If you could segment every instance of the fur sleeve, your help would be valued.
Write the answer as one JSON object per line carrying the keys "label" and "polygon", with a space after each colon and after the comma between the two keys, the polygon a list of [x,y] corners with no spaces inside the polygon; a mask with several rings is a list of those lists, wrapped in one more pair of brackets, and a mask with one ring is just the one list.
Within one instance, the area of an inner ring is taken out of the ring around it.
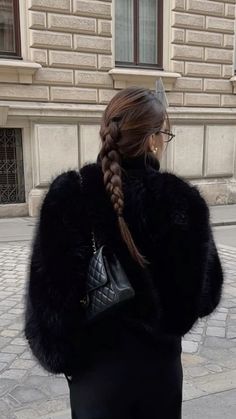
{"label": "fur sleeve", "polygon": [[[162,175],[163,181],[161,199],[161,205],[157,202],[154,208],[162,208],[163,225],[166,226],[163,237],[156,236],[156,242],[162,254],[162,262],[157,274],[157,286],[159,290],[163,307],[163,313],[162,326],[166,332],[184,335],[189,331],[198,318],[210,314],[216,307],[220,301],[223,279],[222,269],[212,234],[209,218],[209,210],[206,203],[196,188],[171,174],[166,173]],[[160,221],[157,227],[157,236],[162,227]]]}
{"label": "fur sleeve", "polygon": [[180,296],[181,306],[179,306],[176,318],[181,317],[186,327],[182,334],[187,332],[198,318],[210,314],[216,307],[219,303],[222,289],[223,277],[221,266],[212,233],[209,217],[209,210],[205,201],[195,187],[193,187],[179,179],[179,184],[176,185],[175,194],[182,194],[183,200],[176,202],[176,210],[172,212],[171,217],[173,232],[171,239],[175,251],[172,257],[172,275],[176,277],[176,282],[175,287],[176,293],[176,297]]}
{"label": "fur sleeve", "polygon": [[220,302],[222,292],[223,278],[223,273],[221,264],[216,247],[212,234],[211,229],[209,232],[208,248],[207,251],[205,275],[204,276],[201,293],[201,297],[199,315],[201,317],[207,316],[213,312]]}
{"label": "fur sleeve", "polygon": [[65,373],[70,374],[75,365],[78,354],[76,343],[79,338],[82,313],[79,304],[80,297],[85,292],[85,279],[86,265],[89,255],[87,233],[84,226],[88,227],[82,194],[80,188],[78,173],[71,171],[61,175],[54,180],[44,200],[41,211],[39,224],[33,247],[26,300],[25,334],[32,352],[44,368],[54,373]]}
{"label": "fur sleeve", "polygon": [[209,210],[205,201],[196,188],[193,187],[189,189],[189,199],[190,203],[189,207],[190,225],[191,230],[195,236],[199,251],[199,264],[202,265],[202,270],[199,306],[199,317],[203,317],[212,313],[218,305],[221,299],[223,280],[223,273],[221,264],[218,253],[213,236],[212,229],[210,223]]}

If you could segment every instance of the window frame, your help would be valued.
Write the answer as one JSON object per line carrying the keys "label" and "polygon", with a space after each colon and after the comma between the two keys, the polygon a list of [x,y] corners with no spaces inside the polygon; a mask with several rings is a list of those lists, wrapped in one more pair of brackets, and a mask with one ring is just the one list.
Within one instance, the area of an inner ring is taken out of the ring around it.
{"label": "window frame", "polygon": [[15,50],[15,52],[8,52],[0,51],[0,59],[18,59],[16,60],[22,59],[21,52],[21,40],[20,19],[20,15],[19,0],[13,0],[13,12],[14,30]]}
{"label": "window frame", "polygon": [[143,63],[139,62],[139,0],[133,0],[134,4],[133,3],[134,11],[134,40],[133,44],[134,50],[134,61],[129,63],[130,62],[124,62],[115,60],[116,67],[136,68],[149,69],[163,70],[163,46],[164,36],[163,31],[164,9],[164,0],[157,0],[157,25],[158,31],[159,37],[158,35],[157,50],[157,63],[153,64]]}

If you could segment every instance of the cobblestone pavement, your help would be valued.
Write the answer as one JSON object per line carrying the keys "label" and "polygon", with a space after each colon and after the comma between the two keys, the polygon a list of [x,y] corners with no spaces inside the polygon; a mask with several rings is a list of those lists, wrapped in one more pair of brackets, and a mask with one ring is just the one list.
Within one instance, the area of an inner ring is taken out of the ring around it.
{"label": "cobblestone pavement", "polygon": [[[51,419],[70,419],[68,389],[66,381],[63,376],[53,376],[45,372],[32,357],[28,349],[22,333],[25,284],[27,264],[29,253],[29,243],[5,243],[0,250],[0,419],[31,419],[38,418]],[[236,389],[236,248],[220,247],[220,253],[222,258],[226,279],[223,297],[220,307],[212,315],[197,323],[190,333],[186,334],[183,340],[184,390],[184,400],[189,400],[227,390]]]}

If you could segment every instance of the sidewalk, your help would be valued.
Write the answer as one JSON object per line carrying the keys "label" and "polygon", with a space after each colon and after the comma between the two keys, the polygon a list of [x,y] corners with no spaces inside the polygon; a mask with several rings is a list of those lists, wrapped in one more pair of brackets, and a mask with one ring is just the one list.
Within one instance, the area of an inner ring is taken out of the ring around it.
{"label": "sidewalk", "polygon": [[[3,242],[3,243],[15,241],[17,242],[22,241],[29,241],[32,239],[34,230],[37,223],[37,219],[29,217],[23,217],[21,218],[4,218],[0,219],[0,243]],[[218,206],[210,207],[211,217],[212,222],[213,226],[223,226],[236,225],[236,205],[229,205],[227,206]]]}

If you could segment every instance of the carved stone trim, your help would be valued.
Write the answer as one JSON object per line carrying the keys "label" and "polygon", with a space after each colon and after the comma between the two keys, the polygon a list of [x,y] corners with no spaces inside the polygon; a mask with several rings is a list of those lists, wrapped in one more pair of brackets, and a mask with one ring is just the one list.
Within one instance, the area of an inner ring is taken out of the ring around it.
{"label": "carved stone trim", "polygon": [[14,60],[0,59],[0,82],[15,83],[32,84],[33,80],[33,76],[37,70],[43,67],[39,64],[34,62],[18,60]]}
{"label": "carved stone trim", "polygon": [[114,87],[118,89],[122,89],[131,86],[137,86],[139,85],[143,87],[148,88],[155,90],[155,83],[158,78],[162,78],[163,83],[166,91],[171,91],[177,79],[182,76],[178,73],[161,71],[157,70],[140,69],[122,68],[114,68],[109,71],[109,73],[112,77],[114,81]]}

